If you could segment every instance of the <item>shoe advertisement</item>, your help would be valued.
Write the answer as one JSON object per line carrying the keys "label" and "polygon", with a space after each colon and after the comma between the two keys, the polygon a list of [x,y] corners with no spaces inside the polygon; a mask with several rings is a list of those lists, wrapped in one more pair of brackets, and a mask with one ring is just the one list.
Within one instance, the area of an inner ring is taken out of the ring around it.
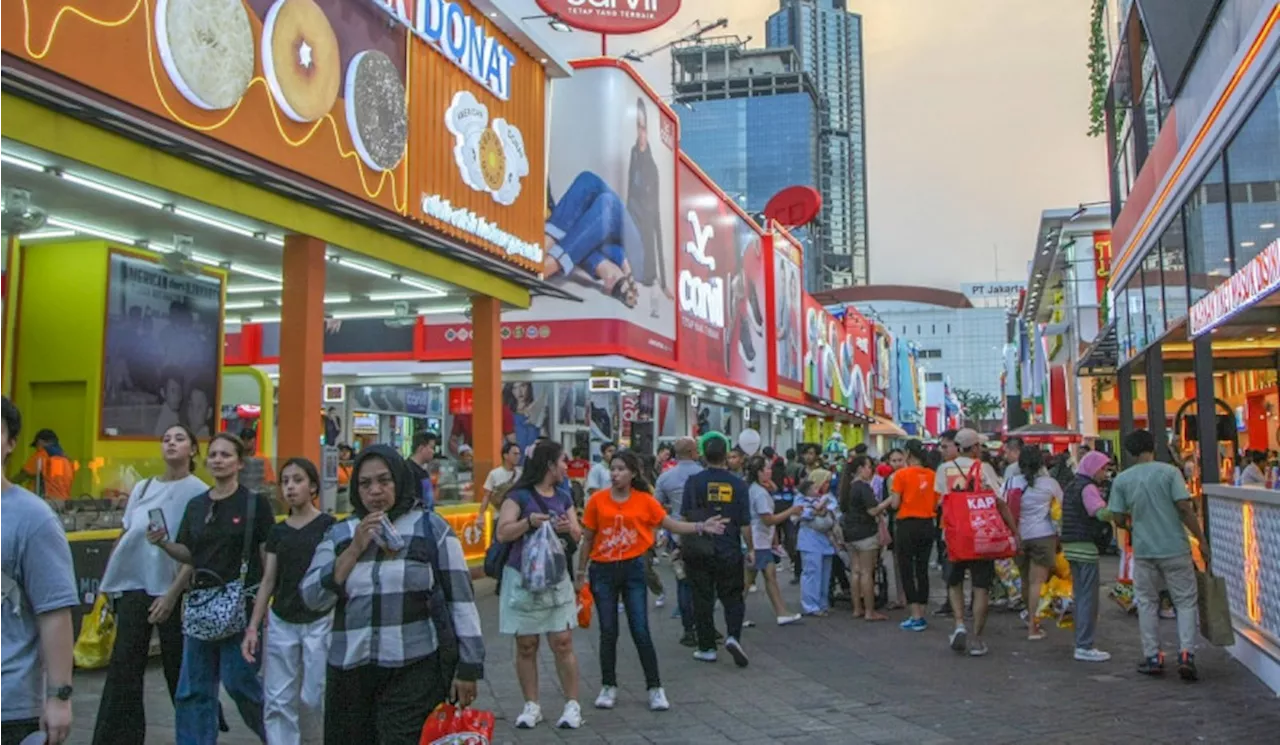
{"label": "shoe advertisement", "polygon": [[803,356],[804,352],[802,248],[796,240],[782,230],[775,230],[771,236],[774,271],[773,277],[775,305],[775,343],[777,347],[777,396],[788,400],[803,401]]}
{"label": "shoe advertisement", "polygon": [[[554,81],[550,95],[551,127],[541,271],[545,280],[578,299],[538,296],[529,309],[503,313],[504,356],[621,354],[667,367],[674,360],[676,332],[676,180],[677,118],[625,63],[609,59],[581,62],[573,77]],[[465,358],[470,340],[468,320],[460,315],[428,318],[428,348],[441,359]],[[475,129],[462,115],[473,107],[462,106],[459,115],[459,131]]]}
{"label": "shoe advertisement", "polygon": [[768,385],[768,357],[766,345],[765,264],[762,235],[737,205],[716,188],[691,160],[682,157],[679,170],[680,218],[678,225],[678,300],[680,327],[677,355],[681,370],[711,381],[764,392]]}

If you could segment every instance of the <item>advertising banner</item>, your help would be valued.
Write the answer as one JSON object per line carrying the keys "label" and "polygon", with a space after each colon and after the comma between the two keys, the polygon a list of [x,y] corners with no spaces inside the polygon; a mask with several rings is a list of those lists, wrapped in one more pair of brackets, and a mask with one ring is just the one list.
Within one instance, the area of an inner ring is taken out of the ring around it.
{"label": "advertising banner", "polygon": [[222,279],[210,275],[176,273],[151,260],[115,252],[110,253],[105,326],[101,428],[104,436],[141,439],[159,438],[173,425],[186,424],[197,437],[207,437],[216,431],[220,377]]}
{"label": "advertising banner", "polygon": [[844,318],[844,326],[845,334],[841,344],[840,367],[847,377],[843,381],[842,391],[845,400],[841,403],[856,412],[870,416],[872,411],[873,352],[872,348],[873,328],[869,320],[852,306],[846,306]]}
{"label": "advertising banner", "polygon": [[[250,167],[279,179],[279,168],[296,176],[296,184],[322,185],[396,215],[412,218],[516,265],[536,272],[542,260],[546,72],[541,63],[498,29],[485,14],[463,0],[426,0],[414,3],[379,0],[68,0],[59,3],[5,2],[0,19],[2,50],[16,61],[15,70],[47,88],[66,88],[66,83],[24,69],[33,65],[111,97],[90,105],[116,109],[139,109],[182,128],[210,153],[242,170],[246,161],[238,155],[220,156],[216,142],[261,160]],[[74,88],[57,93],[93,100]]]}
{"label": "advertising banner", "polygon": [[[607,59],[583,62],[573,77],[555,82],[552,95],[550,153],[543,234],[546,249],[545,278],[581,300],[537,297],[529,309],[504,313],[502,329],[504,356],[553,356],[619,353],[656,364],[668,365],[674,360],[676,332],[676,180],[677,118],[626,64]],[[462,359],[469,355],[470,331],[465,317],[429,318],[426,343],[428,359]]]}
{"label": "advertising banner", "polygon": [[884,325],[876,322],[873,326],[874,341],[873,370],[872,387],[874,391],[873,402],[873,413],[879,417],[892,418],[895,412],[893,391],[895,382],[896,360],[893,336]]}
{"label": "advertising banner", "polygon": [[804,386],[803,363],[804,348],[802,248],[785,230],[775,228],[770,234],[773,267],[774,343],[776,350],[776,396],[788,400],[803,401]]}
{"label": "advertising banner", "polygon": [[767,393],[769,375],[766,342],[766,302],[765,265],[761,232],[687,159],[682,157],[679,168],[680,220],[678,230],[678,298],[680,325],[677,354],[678,370],[706,379]]}
{"label": "advertising banner", "polygon": [[823,401],[836,402],[839,389],[837,351],[844,330],[836,319],[808,293],[803,293],[802,300],[805,321],[804,390],[806,394]]}

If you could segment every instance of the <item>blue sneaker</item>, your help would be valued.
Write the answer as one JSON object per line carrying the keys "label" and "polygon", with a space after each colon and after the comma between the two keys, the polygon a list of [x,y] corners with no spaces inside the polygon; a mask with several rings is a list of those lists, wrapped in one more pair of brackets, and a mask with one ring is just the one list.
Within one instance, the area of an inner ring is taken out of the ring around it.
{"label": "blue sneaker", "polygon": [[900,624],[900,628],[904,630],[916,632],[921,632],[927,629],[928,625],[927,620],[923,618],[908,618]]}
{"label": "blue sneaker", "polygon": [[900,629],[905,630],[912,630],[916,620],[916,619],[909,617],[900,623]]}

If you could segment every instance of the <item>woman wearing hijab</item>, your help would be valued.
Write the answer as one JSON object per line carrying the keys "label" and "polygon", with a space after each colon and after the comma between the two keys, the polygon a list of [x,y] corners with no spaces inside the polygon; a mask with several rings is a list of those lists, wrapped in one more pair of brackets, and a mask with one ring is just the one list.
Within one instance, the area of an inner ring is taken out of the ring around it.
{"label": "woman wearing hijab", "polygon": [[[389,446],[375,445],[361,452],[353,466],[352,518],[331,527],[320,543],[301,586],[303,602],[315,612],[334,609],[325,691],[324,733],[326,742],[389,745],[417,745],[424,720],[447,698],[467,707],[476,698],[476,683],[483,675],[484,647],[471,581],[460,541],[442,517],[421,508],[416,486],[401,455]],[[456,642],[442,645],[439,629],[451,625]]]}
{"label": "woman wearing hijab", "polygon": [[1110,653],[1095,648],[1095,636],[1099,606],[1099,592],[1098,547],[1094,539],[1103,527],[1101,522],[1112,519],[1100,488],[1109,476],[1110,459],[1104,452],[1092,451],[1081,458],[1074,481],[1067,487],[1063,500],[1061,538],[1072,576],[1074,603],[1075,661],[1104,662],[1110,659]]}

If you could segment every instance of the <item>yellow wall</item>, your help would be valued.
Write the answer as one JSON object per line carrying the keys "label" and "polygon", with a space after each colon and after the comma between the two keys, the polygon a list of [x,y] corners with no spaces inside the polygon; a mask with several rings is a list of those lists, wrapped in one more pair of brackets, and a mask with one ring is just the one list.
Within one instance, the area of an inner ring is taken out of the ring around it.
{"label": "yellow wall", "polygon": [[[100,497],[104,489],[128,489],[139,474],[148,475],[164,470],[157,441],[108,439],[100,437],[100,409],[109,245],[99,239],[24,246],[20,282],[11,281],[19,307],[16,337],[5,337],[5,355],[15,353],[13,400],[23,414],[22,435],[10,464],[12,473],[29,457],[31,437],[38,429],[49,428],[57,432],[68,457],[79,466],[72,495]],[[127,252],[144,257],[154,254],[130,248]]]}
{"label": "yellow wall", "polygon": [[5,249],[7,253],[5,269],[7,283],[3,323],[3,336],[2,385],[3,394],[12,398],[13,394],[12,387],[15,344],[11,343],[16,326],[17,314],[17,299],[16,288],[18,287],[21,267],[22,250],[15,237],[11,238]]}

